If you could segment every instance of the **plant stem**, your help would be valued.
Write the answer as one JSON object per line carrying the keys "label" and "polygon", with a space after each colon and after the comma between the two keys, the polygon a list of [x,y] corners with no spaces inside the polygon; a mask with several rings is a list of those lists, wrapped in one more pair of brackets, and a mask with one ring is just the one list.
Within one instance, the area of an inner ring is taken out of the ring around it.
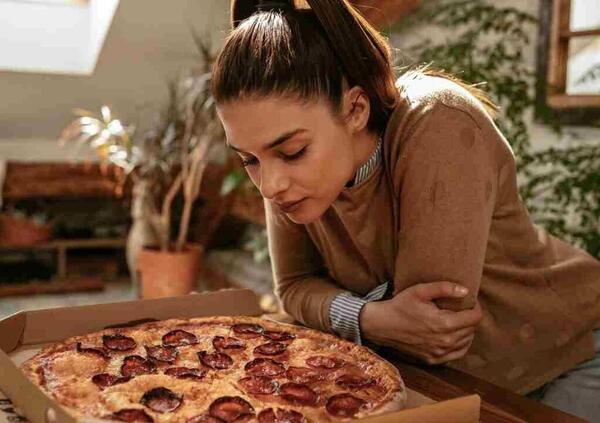
{"label": "plant stem", "polygon": [[170,231],[171,208],[174,199],[179,190],[182,185],[183,180],[181,172],[180,172],[175,179],[169,189],[166,195],[162,206],[161,219],[161,230],[159,234],[161,249],[163,251],[168,251],[169,247]]}

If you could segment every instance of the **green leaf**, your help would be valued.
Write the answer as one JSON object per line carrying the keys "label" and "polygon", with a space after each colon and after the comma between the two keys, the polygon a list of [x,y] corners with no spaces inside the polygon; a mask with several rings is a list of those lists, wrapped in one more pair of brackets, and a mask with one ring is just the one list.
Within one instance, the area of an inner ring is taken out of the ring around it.
{"label": "green leaf", "polygon": [[226,196],[234,190],[243,182],[244,178],[243,171],[236,169],[227,175],[224,179],[221,187],[220,194],[222,196]]}

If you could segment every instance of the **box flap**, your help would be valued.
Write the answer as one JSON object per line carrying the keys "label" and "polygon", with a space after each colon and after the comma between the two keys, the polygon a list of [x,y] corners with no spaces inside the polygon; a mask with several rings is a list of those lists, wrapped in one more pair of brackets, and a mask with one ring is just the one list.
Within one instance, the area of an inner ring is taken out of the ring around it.
{"label": "box flap", "polygon": [[7,353],[11,352],[20,345],[20,341],[23,335],[26,324],[26,316],[24,312],[18,312],[10,316],[0,320],[0,349]]}
{"label": "box flap", "polygon": [[361,419],[366,423],[411,423],[415,422],[424,423],[446,423],[450,422],[471,423],[478,423],[480,414],[480,405],[481,401],[479,395],[469,395],[471,396],[462,397],[432,404],[426,405],[397,412],[369,418]]}
{"label": "box flap", "polygon": [[2,370],[2,376],[0,379],[0,387],[5,395],[10,398],[14,405],[23,411],[27,418],[33,423],[46,423],[46,413],[50,413],[56,417],[56,422],[67,423],[77,423],[75,418],[71,416],[61,407],[54,402],[47,396],[15,366],[11,359],[4,351],[0,351],[0,367]]}
{"label": "box flap", "polygon": [[[104,304],[27,311],[27,323],[22,340],[22,344],[34,344],[46,342],[63,340],[72,336],[98,331],[110,326],[141,323],[147,321],[163,320],[173,318],[188,318],[215,315],[246,315],[257,316],[262,313],[255,293],[250,290],[229,289],[208,293],[187,295],[175,297]],[[48,331],[48,325],[52,325],[52,330]]]}

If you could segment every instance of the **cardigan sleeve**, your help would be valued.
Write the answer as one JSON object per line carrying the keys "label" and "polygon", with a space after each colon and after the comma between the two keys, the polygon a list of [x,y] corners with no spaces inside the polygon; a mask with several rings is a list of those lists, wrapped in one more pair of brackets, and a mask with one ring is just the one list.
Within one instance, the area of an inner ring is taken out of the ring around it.
{"label": "cardigan sleeve", "polygon": [[310,327],[328,332],[332,331],[329,315],[330,305],[334,297],[347,291],[339,287],[329,275],[323,263],[320,253],[311,239],[304,225],[296,224],[290,220],[269,201],[264,199],[269,250],[276,293],[285,311],[297,320]]}
{"label": "cardigan sleeve", "polygon": [[438,281],[451,281],[469,288],[469,295],[462,300],[448,299],[436,301],[440,307],[458,310],[474,306],[480,284],[497,189],[498,172],[496,140],[485,137],[477,121],[468,111],[439,102],[429,110],[405,133],[395,135],[402,137],[401,147],[393,173],[396,202],[399,208],[398,237],[398,248],[395,261],[394,280],[394,294],[416,284]]}
{"label": "cardigan sleeve", "polygon": [[379,300],[383,298],[388,288],[388,282],[379,285],[363,297],[338,287],[334,280],[328,276],[320,258],[320,254],[308,235],[304,226],[293,223],[286,216],[275,209],[269,201],[265,199],[265,206],[270,255],[272,263],[276,292],[286,312],[305,325],[325,331],[334,332],[340,336],[360,344],[362,343],[360,332],[359,318],[362,307],[368,302]]}

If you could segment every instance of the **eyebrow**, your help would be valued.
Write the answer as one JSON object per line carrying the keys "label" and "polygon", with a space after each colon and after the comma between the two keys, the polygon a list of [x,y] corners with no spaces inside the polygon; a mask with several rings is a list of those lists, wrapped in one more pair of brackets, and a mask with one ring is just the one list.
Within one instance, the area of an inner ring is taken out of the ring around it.
{"label": "eyebrow", "polygon": [[[291,138],[299,133],[308,131],[306,129],[302,128],[298,128],[291,131],[285,133],[276,138],[275,140],[266,145],[263,149],[265,151],[273,148],[285,142]],[[226,145],[237,152],[246,153],[246,152],[231,144],[228,141]]]}

